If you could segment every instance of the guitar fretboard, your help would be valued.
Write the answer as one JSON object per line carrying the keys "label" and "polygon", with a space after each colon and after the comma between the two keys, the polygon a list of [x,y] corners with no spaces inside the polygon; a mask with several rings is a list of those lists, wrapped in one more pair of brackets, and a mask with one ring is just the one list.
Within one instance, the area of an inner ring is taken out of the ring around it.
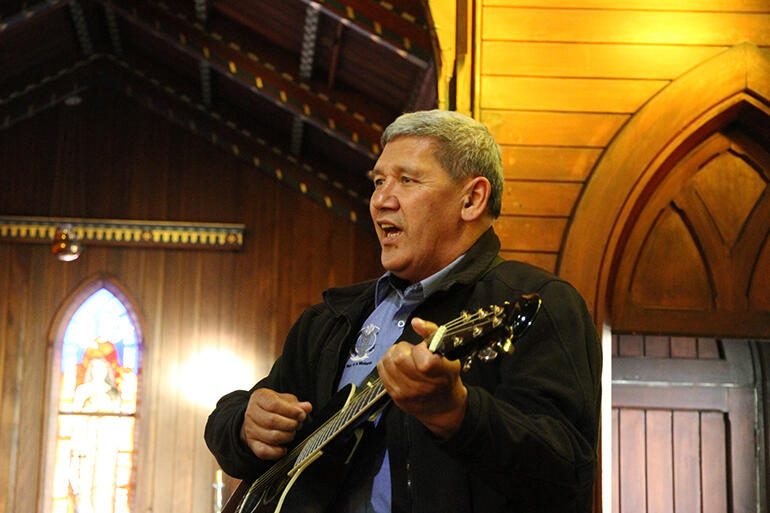
{"label": "guitar fretboard", "polygon": [[386,393],[379,377],[367,382],[350,401],[346,408],[338,412],[333,416],[310,436],[306,440],[297,459],[294,463],[294,467],[300,466],[317,451],[323,448],[328,442],[370,410]]}

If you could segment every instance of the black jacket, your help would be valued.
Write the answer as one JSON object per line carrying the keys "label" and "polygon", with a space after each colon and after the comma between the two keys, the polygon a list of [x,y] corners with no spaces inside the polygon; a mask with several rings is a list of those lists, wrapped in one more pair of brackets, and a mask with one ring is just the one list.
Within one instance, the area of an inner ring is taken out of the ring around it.
{"label": "black jacket", "polygon": [[[499,248],[499,241],[491,228],[442,282],[441,287],[412,314],[442,324],[457,316],[462,310],[471,311],[537,291],[544,303],[531,329],[518,342],[514,355],[502,355],[490,363],[475,362],[463,379],[468,389],[468,409],[460,430],[448,441],[437,440],[422,424],[393,406],[386,410],[384,427],[391,464],[393,512],[487,513],[587,511],[591,510],[600,402],[601,349],[596,331],[583,301],[573,287],[549,273],[521,262],[504,262],[489,270]],[[351,344],[374,305],[374,281],[325,291],[323,303],[309,308],[292,327],[281,355],[266,378],[255,385],[295,394],[300,400],[308,400],[317,408],[333,395]],[[207,421],[205,440],[225,472],[236,477],[253,476],[272,464],[258,459],[238,437],[250,391],[237,391],[223,397]],[[419,338],[408,325],[401,339],[417,343]]]}

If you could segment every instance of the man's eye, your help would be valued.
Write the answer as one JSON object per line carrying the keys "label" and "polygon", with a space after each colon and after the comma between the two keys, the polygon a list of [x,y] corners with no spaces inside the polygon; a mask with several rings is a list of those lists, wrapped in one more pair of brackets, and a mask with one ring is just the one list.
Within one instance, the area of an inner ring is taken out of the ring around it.
{"label": "man's eye", "polygon": [[378,187],[383,184],[384,180],[379,178],[375,179],[374,178],[373,183],[374,187]]}
{"label": "man's eye", "polygon": [[404,176],[401,177],[401,182],[404,183],[408,183],[412,181],[411,178]]}

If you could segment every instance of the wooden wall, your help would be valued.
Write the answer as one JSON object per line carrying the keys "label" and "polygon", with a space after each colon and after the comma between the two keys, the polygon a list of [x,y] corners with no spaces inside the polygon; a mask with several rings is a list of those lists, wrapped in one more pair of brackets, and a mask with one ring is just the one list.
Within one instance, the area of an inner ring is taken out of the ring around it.
{"label": "wooden wall", "polygon": [[[506,178],[506,193],[503,208],[504,215],[497,223],[507,254],[555,270],[563,247],[563,239],[581,192],[597,160],[629,118],[656,94],[682,74],[733,45],[747,40],[766,50],[770,49],[770,4],[765,0],[635,0],[619,3],[612,0],[483,0],[477,27],[480,42],[477,105],[479,118],[491,128],[503,149]],[[581,291],[588,296],[594,291]]]}
{"label": "wooden wall", "polygon": [[199,362],[214,350],[240,358],[242,376],[225,376],[246,388],[269,369],[292,322],[304,307],[319,301],[322,289],[377,276],[380,272],[378,246],[373,234],[336,216],[193,135],[173,126],[117,93],[91,89],[78,107],[59,106],[0,133],[0,214],[75,217],[245,223],[247,230],[243,252],[88,247],[78,261],[57,262],[46,245],[0,243],[0,512],[37,513],[43,474],[45,431],[43,414],[49,406],[48,380],[52,321],[69,296],[86,281],[105,276],[125,292],[139,315],[144,336],[137,442],[137,476],[134,511],[212,512],[215,463],[202,442],[203,427],[221,371]]}

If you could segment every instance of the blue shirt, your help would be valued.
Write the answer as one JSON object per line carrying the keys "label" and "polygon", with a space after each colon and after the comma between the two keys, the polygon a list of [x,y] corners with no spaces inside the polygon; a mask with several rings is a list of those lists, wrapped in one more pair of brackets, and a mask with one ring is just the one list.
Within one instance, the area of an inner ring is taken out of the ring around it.
{"label": "blue shirt", "polygon": [[[349,356],[338,385],[338,390],[350,383],[360,384],[372,370],[387,351],[401,336],[411,313],[437,289],[440,282],[462,258],[461,256],[444,268],[418,283],[404,286],[404,282],[388,271],[378,280],[375,291],[375,308],[363,324],[356,342],[351,348]],[[371,493],[351,494],[351,499],[346,502],[344,511],[348,513],[391,513],[391,492],[389,460],[387,450],[383,448],[382,463],[371,484]]]}

